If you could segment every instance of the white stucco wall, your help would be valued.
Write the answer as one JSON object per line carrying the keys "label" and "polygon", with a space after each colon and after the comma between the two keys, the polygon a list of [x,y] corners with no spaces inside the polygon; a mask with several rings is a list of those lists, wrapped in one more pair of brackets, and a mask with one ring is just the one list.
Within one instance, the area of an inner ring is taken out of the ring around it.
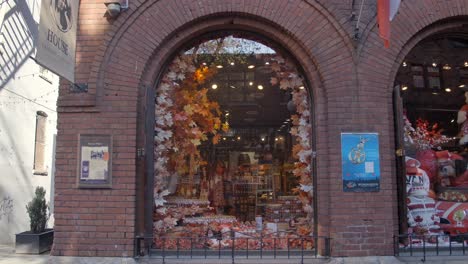
{"label": "white stucco wall", "polygon": [[[57,116],[56,109],[56,104],[58,93],[58,77],[52,74],[48,75],[49,82],[40,77],[40,68],[31,57],[35,56],[35,38],[37,34],[37,26],[39,22],[40,0],[24,0],[20,1],[6,0],[0,0],[0,134],[0,244],[12,244],[15,240],[15,234],[29,229],[29,219],[25,206],[33,198],[35,186],[42,186],[47,190],[46,197],[47,201],[52,202],[53,193],[54,155]],[[45,162],[47,169],[47,176],[33,175],[36,116],[37,110],[47,113]],[[53,226],[53,220],[48,224]]]}

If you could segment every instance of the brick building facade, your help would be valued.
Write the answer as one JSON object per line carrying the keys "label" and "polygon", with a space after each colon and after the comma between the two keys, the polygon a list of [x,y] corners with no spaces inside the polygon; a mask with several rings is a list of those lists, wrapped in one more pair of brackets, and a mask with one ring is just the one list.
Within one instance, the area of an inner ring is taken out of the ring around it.
{"label": "brick building facade", "polygon": [[[145,210],[145,202],[151,196],[145,195],[145,158],[138,155],[137,150],[145,147],[146,94],[148,89],[153,89],[167,61],[188,41],[208,32],[228,29],[252,32],[269,38],[291,53],[302,67],[311,87],[314,118],[313,130],[316,147],[316,188],[318,233],[332,238],[332,255],[340,256],[393,255],[393,236],[398,233],[397,184],[395,154],[395,132],[392,94],[396,73],[406,54],[422,39],[436,32],[468,24],[468,1],[403,1],[392,24],[391,48],[386,49],[378,35],[375,1],[365,2],[359,25],[356,25],[360,6],[352,0],[312,1],[303,0],[281,1],[242,0],[228,1],[213,0],[187,1],[158,0],[130,1],[130,7],[115,19],[104,17],[106,10],[105,1],[81,0],[77,46],[76,83],[88,84],[87,92],[75,92],[67,83],[62,82],[58,102],[58,133],[56,155],[55,198],[55,237],[52,255],[104,256],[133,256],[135,235],[144,234],[148,224],[148,214]],[[378,132],[380,136],[381,188],[378,193],[346,193],[342,191],[340,154],[340,132]],[[78,134],[113,134],[112,189],[78,189],[76,183]]]}

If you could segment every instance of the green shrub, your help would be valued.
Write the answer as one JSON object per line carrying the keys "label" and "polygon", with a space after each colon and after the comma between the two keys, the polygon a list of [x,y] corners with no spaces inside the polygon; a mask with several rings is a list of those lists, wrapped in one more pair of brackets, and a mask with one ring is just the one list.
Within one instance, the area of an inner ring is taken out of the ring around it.
{"label": "green shrub", "polygon": [[48,206],[45,199],[46,190],[42,187],[37,187],[35,191],[35,196],[31,202],[29,202],[26,208],[30,218],[30,224],[31,232],[36,233],[40,233],[44,231],[48,220]]}

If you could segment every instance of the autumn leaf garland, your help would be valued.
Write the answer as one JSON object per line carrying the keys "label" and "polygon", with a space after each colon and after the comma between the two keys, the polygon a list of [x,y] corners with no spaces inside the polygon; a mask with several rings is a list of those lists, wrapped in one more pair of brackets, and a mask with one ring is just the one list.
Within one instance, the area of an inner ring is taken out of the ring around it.
{"label": "autumn leaf garland", "polygon": [[298,161],[294,165],[293,174],[298,178],[299,186],[295,189],[299,194],[299,198],[302,204],[304,212],[306,212],[308,223],[302,228],[306,228],[310,233],[311,224],[313,217],[312,201],[313,197],[313,183],[311,175],[311,164],[313,152],[310,140],[311,140],[310,109],[308,95],[304,85],[304,80],[298,75],[297,70],[292,62],[280,56],[276,56],[272,58],[271,66],[274,76],[270,80],[271,85],[278,85],[281,90],[290,90],[292,94],[292,100],[296,108],[297,114],[291,116],[292,122],[291,135],[296,136],[298,143],[293,146],[293,157],[296,157]]}

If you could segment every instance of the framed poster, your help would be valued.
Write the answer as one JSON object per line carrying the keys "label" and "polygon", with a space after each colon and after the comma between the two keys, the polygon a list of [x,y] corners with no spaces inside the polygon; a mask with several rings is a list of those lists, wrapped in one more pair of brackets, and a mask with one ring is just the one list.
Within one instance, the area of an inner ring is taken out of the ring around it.
{"label": "framed poster", "polygon": [[79,159],[78,168],[78,188],[111,188],[112,182],[112,135],[89,135],[81,134],[79,137],[79,144],[78,155]]}
{"label": "framed poster", "polygon": [[378,133],[341,133],[341,146],[342,170],[343,192],[378,192],[380,189],[380,167],[379,144],[379,140]]}

